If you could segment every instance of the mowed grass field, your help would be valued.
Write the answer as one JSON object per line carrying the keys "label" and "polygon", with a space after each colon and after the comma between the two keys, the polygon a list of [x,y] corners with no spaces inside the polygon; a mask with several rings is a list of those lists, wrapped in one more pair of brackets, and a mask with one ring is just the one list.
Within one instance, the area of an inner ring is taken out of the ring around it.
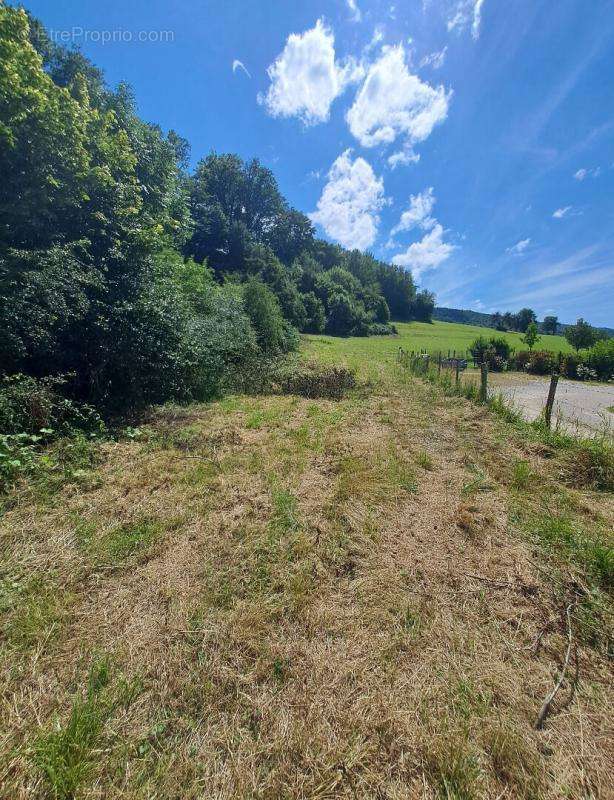
{"label": "mowed grass field", "polygon": [[[9,800],[412,800],[595,800],[611,798],[612,659],[613,497],[581,479],[578,454],[526,436],[484,408],[413,378],[394,361],[398,340],[310,338],[304,345],[307,357],[354,364],[368,381],[340,401],[284,395],[236,396],[201,405],[157,408],[147,422],[112,441],[75,444],[64,473],[41,471],[0,498],[0,798]],[[556,682],[568,653],[568,667],[542,731],[534,728],[541,706]]]}
{"label": "mowed grass field", "polygon": [[[381,359],[397,352],[399,347],[409,351],[426,351],[434,354],[440,352],[445,353],[449,351],[466,352],[477,337],[503,336],[517,351],[526,350],[519,333],[504,333],[482,327],[436,321],[430,324],[417,322],[407,323],[396,323],[399,335],[393,336],[342,339],[329,336],[309,336],[311,346],[318,355],[326,360],[334,360],[341,354],[346,358],[367,362]],[[574,352],[564,337],[543,335],[534,348],[555,352]]]}

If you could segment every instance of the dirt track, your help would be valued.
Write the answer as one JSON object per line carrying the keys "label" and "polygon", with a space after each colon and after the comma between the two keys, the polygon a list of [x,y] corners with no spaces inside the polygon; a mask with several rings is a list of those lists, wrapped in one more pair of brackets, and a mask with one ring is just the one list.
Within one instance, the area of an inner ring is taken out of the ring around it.
{"label": "dirt track", "polygon": [[[603,384],[591,384],[562,379],[558,383],[554,409],[553,419],[559,419],[565,428],[574,432],[578,429],[586,431],[602,431],[606,428],[614,429],[614,415],[608,408],[614,408],[614,386]],[[497,391],[501,391],[531,420],[537,418],[543,410],[549,387],[549,377],[530,376],[517,373],[491,374],[489,378],[490,386]]]}

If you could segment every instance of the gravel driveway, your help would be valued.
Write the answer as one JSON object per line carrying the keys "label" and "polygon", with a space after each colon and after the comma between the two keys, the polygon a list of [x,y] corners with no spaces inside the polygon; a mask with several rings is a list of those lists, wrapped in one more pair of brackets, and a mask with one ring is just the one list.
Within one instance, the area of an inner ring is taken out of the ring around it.
{"label": "gravel driveway", "polygon": [[[579,431],[583,433],[601,431],[607,428],[611,433],[614,429],[614,413],[608,409],[614,409],[614,386],[607,384],[589,384],[560,378],[558,383],[553,414],[553,421],[559,419],[564,428],[572,432]],[[550,381],[549,377],[530,376],[519,373],[490,373],[489,378],[489,386],[496,391],[500,391],[522,411],[527,419],[533,420],[541,414],[546,400]]]}

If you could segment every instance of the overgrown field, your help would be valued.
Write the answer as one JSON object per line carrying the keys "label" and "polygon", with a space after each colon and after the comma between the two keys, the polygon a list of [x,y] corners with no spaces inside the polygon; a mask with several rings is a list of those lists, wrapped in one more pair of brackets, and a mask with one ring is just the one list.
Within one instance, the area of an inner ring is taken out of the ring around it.
{"label": "overgrown field", "polygon": [[[485,408],[413,378],[394,361],[398,341],[313,338],[309,354],[359,365],[360,388],[338,402],[292,396],[232,397],[211,404],[160,408],[146,424],[113,442],[87,445],[59,481],[34,477],[2,499],[0,600],[0,796],[7,798],[163,799],[230,798],[450,798],[611,798],[612,642],[613,494],[598,489],[592,466],[600,455],[582,447],[572,451],[504,421]],[[563,681],[539,731],[535,722],[565,663]]]}
{"label": "overgrown field", "polygon": [[[359,360],[380,359],[396,352],[400,346],[405,350],[418,352],[422,350],[432,353],[452,351],[465,352],[479,336],[486,337],[494,336],[503,337],[509,341],[516,351],[527,350],[521,339],[522,334],[509,332],[500,332],[483,327],[435,321],[431,323],[416,322],[406,323],[395,323],[400,336],[392,337],[373,337],[364,340],[355,338],[346,340],[328,336],[310,336],[316,351],[326,359],[330,353],[330,359],[344,358],[348,353],[350,357],[357,356]],[[565,338],[561,336],[542,335],[535,349],[566,353],[574,351]]]}

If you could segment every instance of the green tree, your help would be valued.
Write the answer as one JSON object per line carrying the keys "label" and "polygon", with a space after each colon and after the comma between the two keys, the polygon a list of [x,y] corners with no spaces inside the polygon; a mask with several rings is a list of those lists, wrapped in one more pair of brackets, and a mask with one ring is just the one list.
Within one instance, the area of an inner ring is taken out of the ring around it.
{"label": "green tree", "polygon": [[567,326],[564,332],[565,337],[569,343],[577,352],[581,349],[585,349],[591,347],[597,340],[596,332],[592,326],[583,319],[579,318],[575,325]]}
{"label": "green tree", "polygon": [[541,338],[538,333],[538,327],[536,322],[530,322],[526,329],[525,335],[521,337],[521,341],[525,343],[530,351],[531,351],[536,342]]}
{"label": "green tree", "polygon": [[545,316],[541,327],[544,334],[556,335],[558,328],[558,316]]}
{"label": "green tree", "polygon": [[529,308],[523,308],[514,315],[514,326],[517,331],[524,333],[531,323],[536,323],[537,319],[535,312]]}

